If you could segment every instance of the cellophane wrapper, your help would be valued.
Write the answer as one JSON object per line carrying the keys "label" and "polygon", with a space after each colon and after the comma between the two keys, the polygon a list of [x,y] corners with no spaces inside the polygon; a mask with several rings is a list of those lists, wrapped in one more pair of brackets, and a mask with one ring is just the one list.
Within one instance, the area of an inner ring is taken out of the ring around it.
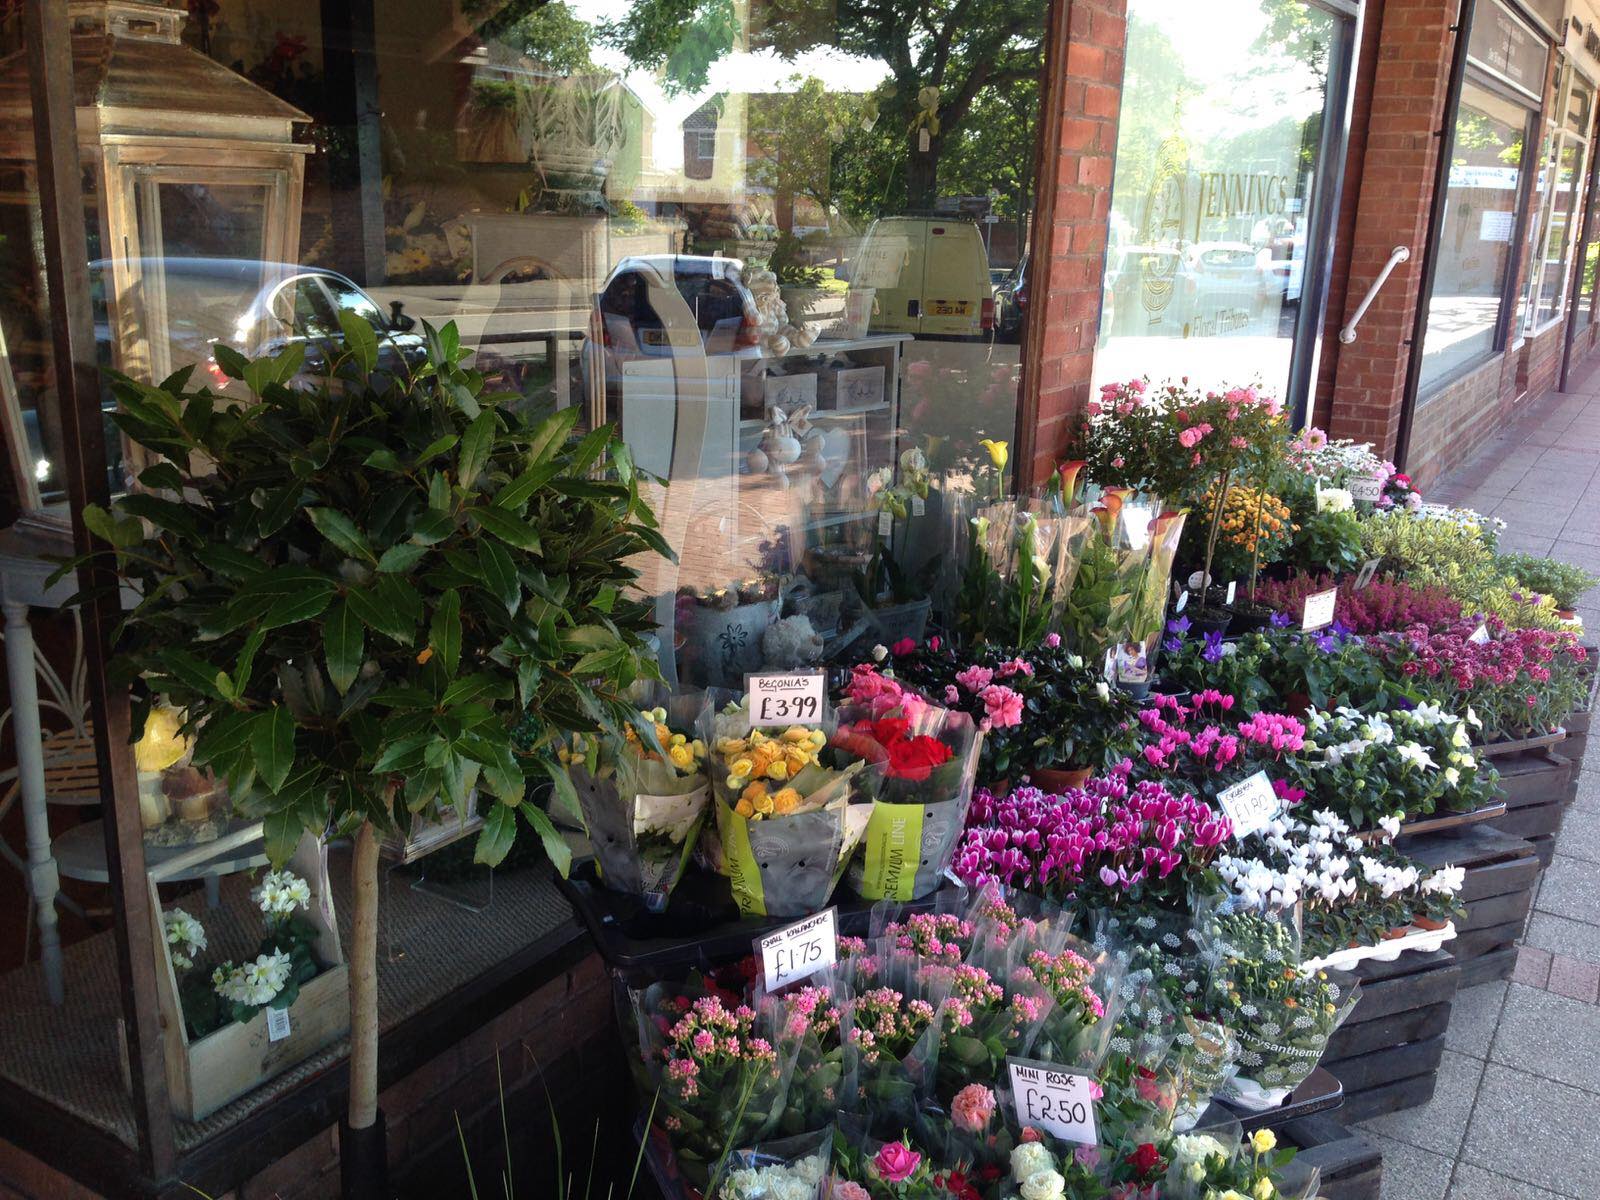
{"label": "cellophane wrapper", "polygon": [[[757,1144],[774,1130],[782,1114],[794,1065],[793,1052],[754,1009],[711,989],[658,982],[642,989],[627,990],[639,1047],[631,1059],[641,1094],[655,1096],[654,1123],[666,1132],[684,1177],[705,1188],[718,1161],[732,1148]],[[710,1031],[714,1042],[710,1051],[694,1046],[694,1032]],[[736,1039],[737,1053],[729,1053],[730,1038]]]}
{"label": "cellophane wrapper", "polygon": [[852,995],[845,970],[829,968],[771,994],[759,983],[752,1002],[783,1044],[783,1053],[794,1058],[794,1070],[775,1133],[786,1136],[805,1134],[830,1125],[841,1108],[851,1107],[858,1092],[856,1081],[847,1068],[845,1045]]}
{"label": "cellophane wrapper", "polygon": [[[591,751],[571,763],[569,773],[577,793],[581,816],[592,847],[601,881],[608,889],[641,897],[650,908],[662,909],[689,861],[710,805],[710,783],[704,771],[683,775],[668,762],[644,757],[634,745],[619,737],[597,742]],[[703,692],[649,697],[645,707],[666,707],[669,727],[687,732],[703,728],[709,704]]]}
{"label": "cellophane wrapper", "polygon": [[[804,799],[798,812],[761,818],[743,816],[736,810],[740,792],[727,783],[725,763],[715,747],[724,738],[745,736],[749,724],[742,708],[716,711],[707,728],[715,819],[715,839],[709,847],[702,838],[702,850],[711,866],[729,878],[733,896],[742,914],[781,917],[808,915],[825,907],[872,818],[874,800],[887,760],[878,749],[876,759],[860,758],[833,743],[838,721],[829,710],[818,725],[829,739],[821,761],[808,765],[784,783],[800,792]],[[781,736],[783,729],[775,726],[769,733]]]}
{"label": "cellophane wrapper", "polygon": [[1317,1195],[1321,1172],[1316,1168],[1296,1159],[1294,1150],[1280,1144],[1258,1153],[1236,1119],[1231,1118],[1173,1138],[1169,1148],[1169,1166],[1164,1183],[1163,1200],[1212,1200],[1231,1191],[1252,1198],[1264,1177],[1270,1180],[1272,1200],[1309,1200]]}
{"label": "cellophane wrapper", "polygon": [[866,899],[912,901],[936,892],[959,844],[972,794],[982,741],[969,714],[921,705],[911,715],[892,714],[873,722],[869,711],[853,706],[840,711],[837,738],[853,749],[857,738],[872,739],[872,730],[885,721],[905,721],[904,739],[931,738],[950,748],[951,757],[919,778],[897,772],[894,746],[882,747],[887,761],[866,832],[850,863],[847,878],[852,889]]}
{"label": "cellophane wrapper", "polygon": [[722,1167],[715,1193],[718,1200],[827,1200],[834,1139],[834,1127],[828,1124],[815,1131],[770,1140],[729,1154]]}
{"label": "cellophane wrapper", "polygon": [[921,975],[917,957],[894,953],[881,943],[879,950],[848,960],[848,968],[853,974],[844,1057],[844,1075],[855,1083],[854,1110],[866,1118],[868,1129],[878,1137],[893,1138],[914,1127],[922,1110],[934,1103],[947,990]]}

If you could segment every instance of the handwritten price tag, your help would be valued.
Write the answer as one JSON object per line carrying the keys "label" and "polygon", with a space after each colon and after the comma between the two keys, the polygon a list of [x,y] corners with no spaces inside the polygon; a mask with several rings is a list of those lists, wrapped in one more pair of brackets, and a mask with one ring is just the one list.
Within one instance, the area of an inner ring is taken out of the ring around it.
{"label": "handwritten price tag", "polygon": [[1047,1132],[1060,1140],[1087,1145],[1098,1144],[1096,1117],[1089,1076],[1048,1064],[1008,1058],[1013,1101],[1018,1122]]}
{"label": "handwritten price tag", "polygon": [[821,719],[826,691],[825,675],[820,672],[797,672],[746,675],[747,708],[751,727],[758,728],[778,725],[813,724]]}
{"label": "handwritten price tag", "polygon": [[1265,771],[1260,771],[1218,794],[1218,802],[1232,823],[1236,840],[1246,837],[1262,828],[1277,816],[1281,804]]}
{"label": "handwritten price tag", "polygon": [[836,909],[830,908],[769,935],[756,939],[755,945],[762,962],[766,988],[770,992],[792,982],[805,978],[834,964],[837,959],[837,932]]}
{"label": "handwritten price tag", "polygon": [[289,1010],[268,1007],[266,1011],[269,1042],[276,1042],[286,1039],[292,1034]]}
{"label": "handwritten price tag", "polygon": [[1369,476],[1356,479],[1350,482],[1350,490],[1354,500],[1372,503],[1376,503],[1382,494],[1383,484],[1378,479]]}
{"label": "handwritten price tag", "polygon": [[1325,591],[1309,595],[1305,598],[1302,615],[1302,631],[1314,631],[1331,625],[1334,619],[1338,595],[1337,589],[1330,589]]}

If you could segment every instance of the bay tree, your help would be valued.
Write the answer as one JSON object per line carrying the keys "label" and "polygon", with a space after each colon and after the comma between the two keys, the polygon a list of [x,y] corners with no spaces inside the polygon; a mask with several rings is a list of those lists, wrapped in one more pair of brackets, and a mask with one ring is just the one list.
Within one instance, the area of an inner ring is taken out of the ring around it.
{"label": "bay tree", "polygon": [[659,676],[644,639],[653,622],[629,561],[670,552],[644,499],[628,452],[611,426],[576,432],[577,408],[524,416],[512,396],[488,395],[453,324],[426,331],[427,360],[412,371],[379,370],[375,330],[354,314],[342,313],[343,350],[322,378],[307,379],[298,345],[252,362],[218,345],[216,363],[251,393],[246,403],[191,385],[192,366],[153,386],[115,375],[116,422],[148,460],[133,493],[85,514],[86,525],[113,548],[123,584],[139,597],[117,632],[115,671],[134,688],[135,737],[157,697],[183,711],[197,761],[225,777],[236,809],[264,823],[269,859],[284,863],[304,832],[353,840],[350,1129],[365,1130],[377,1120],[376,920],[379,840],[420,817],[476,806],[485,819],[475,851],[479,863],[501,862],[524,824],[564,872],[571,853],[533,797],[538,783],[572,793],[555,751],[569,732],[614,733],[639,717],[624,695],[639,678]]}

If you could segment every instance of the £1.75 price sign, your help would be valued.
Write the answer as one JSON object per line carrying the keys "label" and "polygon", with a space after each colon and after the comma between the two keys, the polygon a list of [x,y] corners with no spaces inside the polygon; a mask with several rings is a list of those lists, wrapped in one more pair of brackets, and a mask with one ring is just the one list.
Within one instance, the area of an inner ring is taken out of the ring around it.
{"label": "\u00a31.75 price sign", "polygon": [[1090,1076],[1055,1065],[1008,1057],[1013,1102],[1019,1124],[1043,1130],[1062,1140],[1085,1145],[1095,1145],[1098,1141],[1096,1119]]}
{"label": "\u00a31.75 price sign", "polygon": [[830,908],[756,940],[755,949],[761,960],[766,988],[770,993],[789,983],[806,978],[837,962],[837,926],[836,909]]}
{"label": "\u00a31.75 price sign", "polygon": [[826,676],[821,672],[755,673],[746,676],[746,697],[749,719],[752,729],[778,725],[815,724],[821,720],[826,692]]}

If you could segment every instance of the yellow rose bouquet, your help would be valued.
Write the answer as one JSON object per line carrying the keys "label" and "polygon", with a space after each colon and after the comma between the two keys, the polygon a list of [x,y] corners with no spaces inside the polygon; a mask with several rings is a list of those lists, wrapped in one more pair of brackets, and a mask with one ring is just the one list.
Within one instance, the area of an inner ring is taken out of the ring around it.
{"label": "yellow rose bouquet", "polygon": [[848,744],[836,737],[838,723],[830,710],[818,724],[751,728],[742,701],[734,700],[715,715],[708,728],[709,766],[715,798],[716,835],[707,847],[710,864],[729,878],[735,901],[745,915],[791,916],[815,912],[826,904],[871,818],[877,787],[888,761],[880,747]]}
{"label": "yellow rose bouquet", "polygon": [[708,708],[704,692],[689,692],[671,696],[658,693],[620,737],[576,736],[561,754],[577,793],[583,824],[593,846],[599,876],[609,889],[642,897],[651,908],[663,908],[686,866],[705,819],[710,799],[706,742],[695,733]]}

